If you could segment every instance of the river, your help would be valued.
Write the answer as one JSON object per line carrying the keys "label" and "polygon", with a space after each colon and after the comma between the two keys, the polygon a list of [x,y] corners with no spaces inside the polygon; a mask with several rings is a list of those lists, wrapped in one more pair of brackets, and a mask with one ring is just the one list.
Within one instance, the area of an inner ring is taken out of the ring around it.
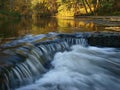
{"label": "river", "polygon": [[[0,69],[2,73],[0,73],[1,77],[0,88],[2,90],[114,90],[120,90],[120,52],[120,48],[114,47],[105,47],[104,43],[111,44],[113,43],[104,42],[100,40],[95,39],[94,43],[96,41],[104,44],[92,46],[88,43],[88,39],[86,35],[91,35],[87,32],[110,32],[114,30],[114,32],[119,32],[120,22],[113,22],[107,19],[103,20],[104,19],[82,18],[75,18],[77,19],[69,18],[65,19],[47,18],[42,19],[35,19],[31,20],[25,19],[21,19],[21,21],[17,21],[13,22],[14,21],[0,22],[0,35],[1,45],[4,50],[0,49],[9,57],[7,57],[1,54],[0,59],[1,59],[0,64],[1,64]],[[95,38],[97,34],[102,38],[102,34],[100,33],[95,33]],[[114,40],[107,37],[106,41],[107,40]],[[13,40],[12,42],[4,43],[11,40]],[[85,32],[87,33],[77,33],[75,32]],[[108,36],[107,33],[103,35]],[[114,35],[113,33],[109,34],[110,35]],[[42,41],[45,39],[47,41]],[[72,34],[69,33],[76,33]]]}
{"label": "river", "polygon": [[16,89],[17,90],[120,90],[120,67],[120,59],[119,61],[120,55],[120,51],[114,48],[101,48],[89,46],[90,47],[84,47],[79,45],[75,45],[71,47],[73,49],[70,51],[60,52],[56,53],[52,62],[51,63],[53,67],[51,70],[46,73],[39,79],[33,84],[29,85]]}
{"label": "river", "polygon": [[[67,33],[80,32],[88,32],[95,31],[93,32],[108,31],[116,31],[118,27],[119,30],[119,27],[117,26],[120,26],[120,22],[115,23],[115,24],[110,22],[106,19],[87,18],[83,17],[85,18],[60,18],[62,19],[54,18],[43,18],[27,19],[23,18],[20,20],[8,21],[10,20],[4,21],[0,21],[0,39],[1,43],[3,43],[7,41],[12,40],[25,35],[27,34],[31,34],[35,35],[40,34],[45,34],[49,32]],[[116,30],[112,30],[112,28],[107,28],[110,26],[115,26]]]}

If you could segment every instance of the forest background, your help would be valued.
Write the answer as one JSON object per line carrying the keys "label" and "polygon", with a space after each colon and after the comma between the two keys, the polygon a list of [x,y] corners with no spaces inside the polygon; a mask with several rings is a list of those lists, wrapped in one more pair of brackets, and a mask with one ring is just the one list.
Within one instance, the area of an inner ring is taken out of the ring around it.
{"label": "forest background", "polygon": [[97,16],[119,16],[120,14],[120,0],[0,0],[0,19],[16,18],[21,17],[27,17],[31,18],[36,17],[48,17],[52,16],[63,17],[71,17],[88,16],[92,15]]}

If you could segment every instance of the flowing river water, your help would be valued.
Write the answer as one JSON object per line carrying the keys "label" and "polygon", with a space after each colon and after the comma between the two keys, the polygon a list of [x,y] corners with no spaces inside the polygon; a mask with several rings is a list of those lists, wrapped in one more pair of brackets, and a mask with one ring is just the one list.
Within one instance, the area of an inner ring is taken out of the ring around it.
{"label": "flowing river water", "polygon": [[[102,25],[103,21],[101,20],[92,20],[88,18],[76,19],[53,19],[47,19],[43,20],[41,19],[33,21],[26,21],[24,20],[20,23],[15,24],[11,23],[4,23],[0,24],[0,37],[1,43],[0,47],[4,48],[2,49],[0,48],[4,53],[11,57],[11,58],[5,56],[5,60],[1,53],[0,56],[0,90],[120,90],[120,48],[112,47],[104,47],[92,46],[88,44],[87,38],[83,37],[77,33],[75,37],[67,37],[57,38],[56,36],[60,33],[86,32],[93,32],[93,31],[97,32],[101,31],[104,32],[109,31],[104,28],[109,27],[119,27],[119,24],[114,24],[114,22],[110,23],[105,20],[104,25]],[[13,41],[3,44],[4,43],[11,40]],[[27,33],[29,35],[22,36]],[[56,31],[58,33],[52,33]],[[85,35],[90,35],[86,33]],[[17,40],[12,40],[16,38]],[[7,24],[8,27],[5,27]]]}
{"label": "flowing river water", "polygon": [[[22,59],[22,61],[18,58],[13,57],[11,58],[7,58],[7,62],[6,60],[5,63],[8,65],[13,65],[10,68],[4,67],[0,69],[6,70],[3,73],[3,78],[1,79],[5,79],[5,82],[0,86],[1,90],[114,90],[119,90],[120,88],[120,49],[118,48],[102,47],[98,47],[90,46],[85,38],[70,38],[72,37],[67,38],[67,37],[63,39],[63,41],[56,40],[44,42],[39,42],[35,43],[31,42],[41,37],[44,37],[44,35],[38,35],[38,36],[31,38],[25,38],[20,40],[16,40],[9,43],[3,44],[3,47],[9,47],[20,44],[21,43],[27,42],[28,44],[21,47],[17,47],[16,49],[8,49],[4,51],[5,53],[17,56],[18,54],[21,56],[26,56],[26,60]],[[0,62],[4,61],[4,59]],[[1,63],[1,67],[2,67],[2,63]]]}
{"label": "flowing river water", "polygon": [[34,82],[36,83],[26,86],[16,89],[17,90],[120,90],[120,50],[115,48],[110,48],[104,47],[106,48],[91,47],[93,46],[84,47],[80,45],[75,45],[71,47],[71,51],[59,52],[56,53],[51,63],[53,67],[49,71],[42,75],[43,76]]}

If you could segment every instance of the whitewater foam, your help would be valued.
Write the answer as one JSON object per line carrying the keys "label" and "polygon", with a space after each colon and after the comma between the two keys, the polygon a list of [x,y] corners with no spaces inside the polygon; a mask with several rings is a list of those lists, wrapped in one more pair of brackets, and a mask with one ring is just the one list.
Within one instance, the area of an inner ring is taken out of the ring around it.
{"label": "whitewater foam", "polygon": [[92,46],[87,47],[83,47],[79,45],[76,45],[71,47],[72,50],[70,51],[60,52],[56,53],[52,62],[51,63],[53,67],[51,70],[46,73],[38,80],[33,84],[16,89],[17,90],[120,90],[120,67],[120,51],[114,48],[106,48],[90,47]]}

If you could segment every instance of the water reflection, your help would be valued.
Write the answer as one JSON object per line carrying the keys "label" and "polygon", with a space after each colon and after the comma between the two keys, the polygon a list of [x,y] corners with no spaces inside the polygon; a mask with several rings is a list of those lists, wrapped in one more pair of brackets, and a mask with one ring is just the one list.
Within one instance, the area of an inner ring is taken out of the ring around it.
{"label": "water reflection", "polygon": [[44,34],[50,32],[57,32],[57,27],[58,27],[57,23],[57,19],[55,18],[44,18],[40,19],[41,18],[38,19],[34,19],[32,23],[31,34]]}
{"label": "water reflection", "polygon": [[50,32],[55,32],[66,33],[79,32],[90,31],[88,32],[93,31],[105,31],[105,26],[101,25],[98,24],[94,22],[95,21],[88,18],[84,18],[70,19],[66,18],[68,19],[64,19],[48,18],[39,18],[31,20],[32,19],[25,19],[25,18],[18,21],[0,21],[0,38],[5,39],[7,38],[8,40],[11,39],[22,36],[28,34],[35,34],[33,35],[40,34],[44,34]]}
{"label": "water reflection", "polygon": [[75,19],[73,20],[74,19],[70,20],[65,19],[67,20],[61,19],[59,20],[58,18],[58,26],[59,30],[58,28],[59,32],[66,32],[64,33],[73,32],[78,32],[83,31],[81,32],[88,31],[96,31],[97,30],[96,26],[97,27],[93,22],[87,22],[90,20],[83,19],[85,20],[81,19]]}
{"label": "water reflection", "polygon": [[22,19],[21,21],[16,20],[18,21],[3,21],[0,26],[0,33],[1,37],[7,38],[10,37],[16,37],[29,33],[31,28],[30,29],[31,25],[31,21],[29,20]]}

